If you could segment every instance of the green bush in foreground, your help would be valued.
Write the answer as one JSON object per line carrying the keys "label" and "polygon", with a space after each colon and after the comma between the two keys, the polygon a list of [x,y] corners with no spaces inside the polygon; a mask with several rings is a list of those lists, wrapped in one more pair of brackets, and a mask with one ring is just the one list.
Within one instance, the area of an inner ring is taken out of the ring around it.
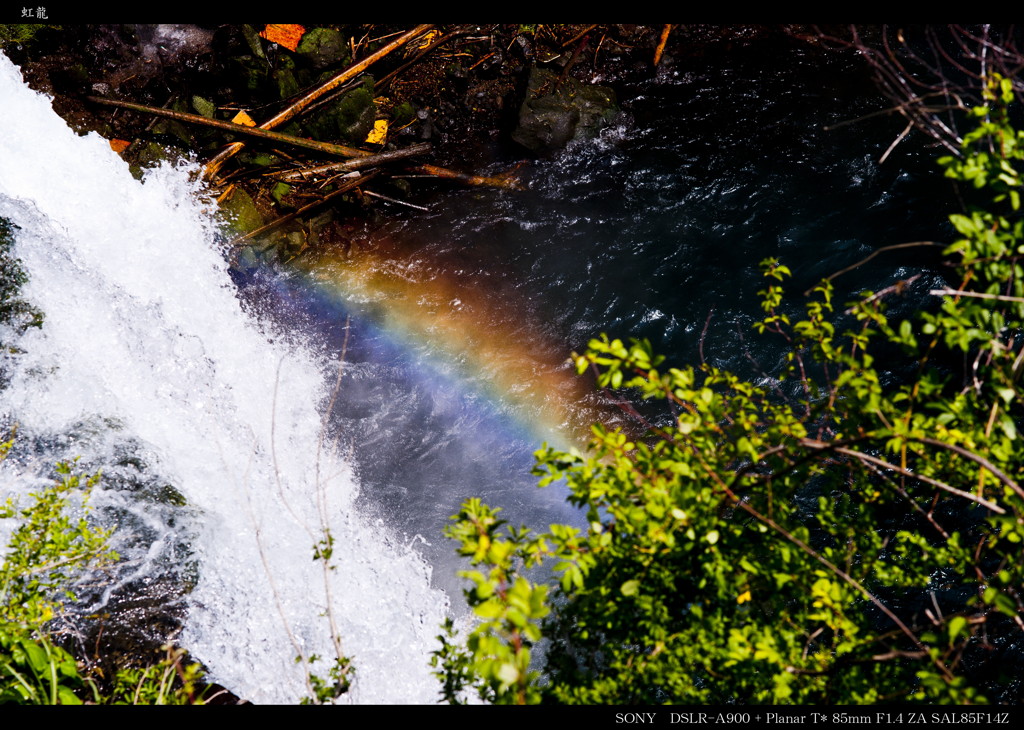
{"label": "green bush in foreground", "polygon": [[[466,598],[479,620],[462,644],[449,625],[434,659],[445,700],[461,703],[471,691],[488,702],[645,703],[821,703],[1021,701],[1009,647],[1024,640],[1024,488],[1024,463],[1017,445],[1022,413],[1019,377],[1024,364],[1024,233],[1019,211],[1024,136],[1009,127],[1005,110],[1013,97],[1009,82],[995,77],[987,87],[988,106],[972,111],[980,126],[964,140],[963,159],[943,158],[946,176],[971,185],[984,206],[950,218],[962,238],[946,248],[958,286],[930,292],[936,305],[905,321],[890,321],[884,299],[903,294],[904,283],[863,296],[844,313],[834,311],[832,283],[820,283],[798,322],[782,311],[782,283],[790,272],[776,261],[765,261],[760,330],[784,337],[791,345],[782,379],[795,381],[797,395],[750,383],[714,367],[665,368],[646,342],[597,339],[576,360],[577,370],[596,369],[600,387],[626,389],[665,403],[665,417],[640,440],[595,425],[588,456],[542,448],[536,455],[540,486],[564,479],[573,504],[586,511],[588,530],[553,524],[546,533],[506,527],[494,510],[474,499],[465,503],[447,532],[472,564]],[[909,363],[915,375],[899,385],[884,385],[879,357],[888,371]],[[938,358],[966,363],[956,375],[935,365]],[[550,585],[532,579],[541,563],[554,572]],[[543,657],[532,656],[543,637]]]}
{"label": "green bush in foreground", "polygon": [[[71,464],[59,463],[56,467],[59,480],[28,496],[27,505],[11,499],[0,505],[0,520],[15,521],[0,564],[0,703],[51,704],[109,703],[116,704],[201,704],[203,693],[196,688],[201,676],[198,665],[184,663],[185,651],[166,647],[167,658],[147,668],[120,668],[109,693],[103,693],[91,675],[82,672],[77,659],[55,643],[48,628],[65,603],[77,600],[71,587],[77,579],[110,564],[119,557],[109,547],[110,531],[94,527],[87,518],[89,492],[99,480],[99,475],[84,478],[74,473]],[[7,456],[15,441],[0,442],[0,462]]]}
{"label": "green bush in foreground", "polygon": [[[36,704],[81,704],[79,695],[88,688],[72,655],[54,644],[45,628],[59,610],[61,599],[74,600],[74,594],[68,587],[76,576],[88,567],[98,567],[116,558],[107,546],[108,532],[93,528],[84,517],[76,520],[69,516],[70,501],[88,491],[96,481],[91,477],[84,486],[66,463],[57,466],[60,481],[30,496],[28,507],[22,507],[10,499],[0,507],[0,519],[16,519],[0,568],[0,701]],[[14,443],[10,440],[0,445],[0,461],[5,457]]]}

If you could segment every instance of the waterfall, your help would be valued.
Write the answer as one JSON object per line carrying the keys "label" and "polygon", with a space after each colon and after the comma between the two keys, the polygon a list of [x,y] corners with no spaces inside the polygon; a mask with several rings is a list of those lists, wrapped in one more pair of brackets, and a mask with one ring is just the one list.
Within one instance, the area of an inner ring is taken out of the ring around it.
{"label": "waterfall", "polygon": [[[196,164],[169,164],[147,171],[141,183],[98,134],[76,135],[53,111],[48,98],[25,87],[18,69],[0,53],[0,216],[15,224],[14,252],[28,276],[21,296],[45,314],[45,323],[20,337],[21,354],[9,357],[10,385],[0,393],[0,420],[18,425],[17,457],[0,466],[0,497],[38,484],[55,458],[81,456],[83,463],[123,476],[127,470],[182,499],[143,499],[114,480],[103,480],[93,499],[102,514],[123,515],[117,546],[127,566],[117,574],[121,583],[188,562],[194,569],[194,585],[183,591],[185,629],[177,640],[209,668],[211,678],[254,702],[295,702],[307,692],[297,654],[332,655],[327,609],[336,616],[343,649],[356,668],[352,702],[434,702],[438,689],[427,662],[448,603],[444,593],[431,587],[430,568],[411,546],[357,508],[358,480],[322,425],[338,365],[316,355],[314,349],[256,319],[242,307],[217,240],[215,207],[196,182]],[[328,530],[334,541],[333,569],[326,574],[312,552]],[[90,609],[99,610],[118,585],[110,585]]]}

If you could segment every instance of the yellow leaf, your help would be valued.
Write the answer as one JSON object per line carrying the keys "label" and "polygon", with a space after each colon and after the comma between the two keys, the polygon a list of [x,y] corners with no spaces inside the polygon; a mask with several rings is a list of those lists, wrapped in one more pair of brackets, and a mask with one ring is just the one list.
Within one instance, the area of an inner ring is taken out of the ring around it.
{"label": "yellow leaf", "polygon": [[748,590],[738,596],[737,601],[738,604],[742,604],[748,602],[752,600],[751,592]]}
{"label": "yellow leaf", "polygon": [[387,134],[388,126],[388,121],[383,119],[379,120],[376,120],[373,128],[367,136],[365,142],[372,144],[383,144]]}
{"label": "yellow leaf", "polygon": [[231,120],[233,123],[240,124],[247,126],[251,126],[255,127],[256,125],[255,121],[248,115],[246,111],[243,110],[238,112]]}
{"label": "yellow leaf", "polygon": [[300,41],[306,30],[302,25],[288,24],[268,24],[265,28],[259,35],[269,41],[280,45],[291,51],[296,51]]}
{"label": "yellow leaf", "polygon": [[420,44],[416,48],[416,50],[420,50],[424,49],[437,39],[441,32],[435,29],[430,31],[422,36]]}

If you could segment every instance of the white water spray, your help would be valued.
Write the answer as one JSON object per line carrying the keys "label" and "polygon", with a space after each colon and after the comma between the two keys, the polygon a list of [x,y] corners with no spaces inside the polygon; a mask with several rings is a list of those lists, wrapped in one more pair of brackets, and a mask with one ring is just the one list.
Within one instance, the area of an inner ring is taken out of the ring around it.
{"label": "white water spray", "polygon": [[[344,652],[352,657],[356,672],[351,698],[360,702],[434,702],[438,691],[427,660],[445,610],[445,596],[430,587],[429,568],[415,552],[390,539],[385,524],[373,524],[355,510],[357,486],[350,468],[321,438],[321,408],[327,400],[330,379],[312,355],[265,330],[243,312],[215,241],[216,227],[186,166],[163,166],[138,183],[105,140],[94,134],[79,137],[52,111],[49,99],[25,87],[17,68],[0,53],[0,215],[18,226],[14,251],[30,278],[21,296],[46,314],[44,327],[22,336],[9,387],[0,394],[0,416],[38,440],[73,433],[73,448],[102,455],[127,437],[140,446],[148,465],[181,492],[199,523],[192,526],[199,581],[187,597],[186,629],[178,641],[209,667],[213,679],[255,702],[294,702],[307,692],[302,667],[295,664],[295,653],[332,655],[324,573],[311,555],[326,525],[335,541],[330,593]],[[0,495],[25,476],[9,461],[0,472]],[[145,518],[146,504],[130,507]],[[106,494],[108,500],[125,500],[124,494]],[[164,549],[155,543],[146,554]]]}

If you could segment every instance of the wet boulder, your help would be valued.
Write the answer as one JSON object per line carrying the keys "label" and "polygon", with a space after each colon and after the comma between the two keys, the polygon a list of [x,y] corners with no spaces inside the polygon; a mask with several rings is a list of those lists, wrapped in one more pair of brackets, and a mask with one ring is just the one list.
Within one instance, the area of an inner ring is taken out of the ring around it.
{"label": "wet boulder", "polygon": [[304,35],[297,49],[298,54],[303,57],[316,69],[323,69],[344,63],[349,60],[349,47],[340,31],[322,27],[315,28]]}
{"label": "wet boulder", "polygon": [[526,97],[520,109],[518,125],[511,137],[528,149],[541,153],[559,150],[572,140],[594,136],[615,117],[619,110],[614,91],[608,87],[584,84],[570,77],[562,78],[555,71],[534,67],[531,71]]}

